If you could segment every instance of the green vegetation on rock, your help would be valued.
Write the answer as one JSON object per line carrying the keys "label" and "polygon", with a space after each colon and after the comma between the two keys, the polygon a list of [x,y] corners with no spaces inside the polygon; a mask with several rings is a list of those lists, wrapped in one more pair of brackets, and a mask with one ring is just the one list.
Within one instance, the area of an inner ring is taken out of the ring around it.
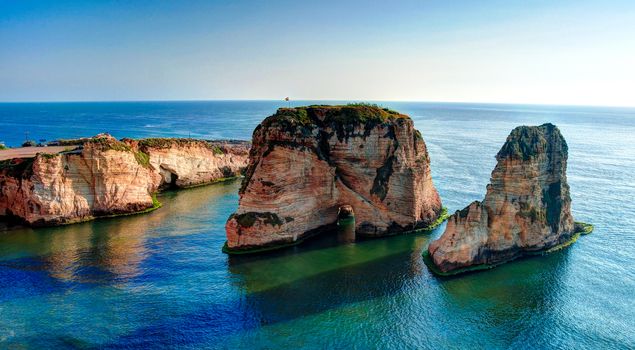
{"label": "green vegetation on rock", "polygon": [[240,226],[245,227],[252,227],[258,219],[262,219],[264,224],[280,226],[284,223],[277,214],[269,212],[262,213],[256,212],[249,212],[241,214],[233,214]]}
{"label": "green vegetation on rock", "polygon": [[33,173],[33,166],[34,158],[14,158],[0,161],[0,171],[5,172],[8,176],[16,178],[29,178]]}
{"label": "green vegetation on rock", "polygon": [[223,155],[224,153],[222,149],[218,146],[217,147],[216,145],[211,148],[213,153],[213,154],[218,155]]}
{"label": "green vegetation on rock", "polygon": [[410,232],[418,233],[425,232],[433,230],[447,220],[450,216],[448,212],[446,207],[443,207],[439,215],[436,220],[425,227],[417,229]]}
{"label": "green vegetation on rock", "polygon": [[594,225],[582,222],[575,222],[574,224],[574,228],[575,232],[579,233],[582,235],[587,235],[593,232],[594,228]]}
{"label": "green vegetation on rock", "polygon": [[266,126],[278,123],[297,126],[307,126],[315,124],[324,123],[328,124],[333,123],[344,125],[353,125],[369,123],[378,124],[397,119],[407,119],[409,117],[395,111],[372,104],[356,103],[357,104],[339,105],[314,105],[290,108],[281,108],[273,115],[265,119],[262,124]]}
{"label": "green vegetation on rock", "polygon": [[45,159],[51,159],[55,158],[60,155],[57,153],[39,153],[40,156]]}
{"label": "green vegetation on rock", "polygon": [[135,158],[138,163],[144,167],[148,168],[150,167],[149,156],[148,154],[142,151],[136,151],[135,154]]}
{"label": "green vegetation on rock", "polygon": [[553,135],[558,138],[563,142],[563,150],[565,155],[568,149],[566,142],[560,133],[559,129],[554,125],[549,122],[538,127],[520,126],[512,130],[505,143],[497,155],[498,160],[506,158],[528,160],[537,155],[545,153],[550,144],[545,138],[545,136]]}
{"label": "green vegetation on rock", "polygon": [[85,142],[92,145],[96,148],[103,151],[113,150],[123,152],[132,152],[132,148],[127,144],[118,140],[105,137],[97,137],[89,139]]}

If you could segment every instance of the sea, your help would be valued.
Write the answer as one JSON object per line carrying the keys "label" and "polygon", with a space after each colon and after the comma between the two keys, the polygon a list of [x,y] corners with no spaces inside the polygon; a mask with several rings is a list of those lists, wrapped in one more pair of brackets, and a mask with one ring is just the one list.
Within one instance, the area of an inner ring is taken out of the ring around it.
{"label": "sea", "polygon": [[[483,198],[495,163],[495,155],[514,126],[556,123],[569,144],[568,174],[574,219],[595,225],[595,231],[564,250],[543,256],[519,260],[490,270],[447,278],[435,277],[422,262],[421,252],[446,229],[444,225],[429,233],[405,235],[341,244],[329,232],[292,248],[255,256],[227,256],[220,250],[225,240],[224,223],[237,206],[240,180],[159,195],[164,207],[149,214],[95,221],[56,228],[15,228],[0,230],[0,349],[413,349],[635,349],[635,109],[619,108],[490,104],[376,102],[411,116],[428,145],[434,183],[450,213]],[[288,103],[283,101],[195,101],[183,102],[0,103],[0,141],[16,147],[26,139],[41,141],[89,136],[105,132],[117,137],[181,137],[249,140],[258,123]],[[291,106],[343,101],[290,101]]]}

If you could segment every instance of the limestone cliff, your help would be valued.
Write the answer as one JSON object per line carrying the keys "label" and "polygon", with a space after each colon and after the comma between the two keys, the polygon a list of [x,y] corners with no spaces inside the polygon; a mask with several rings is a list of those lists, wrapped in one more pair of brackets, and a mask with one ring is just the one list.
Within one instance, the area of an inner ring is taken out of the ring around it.
{"label": "limestone cliff", "polygon": [[250,143],[240,141],[206,141],[187,139],[175,139],[153,138],[151,139],[142,139],[137,142],[133,140],[124,140],[134,148],[148,155],[150,166],[162,176],[160,187],[171,187],[184,188],[217,181],[226,178],[238,176],[247,166]]}
{"label": "limestone cliff", "polygon": [[425,143],[409,117],[390,110],[368,105],[350,105],[346,106],[315,106],[279,109],[276,114],[265,119],[254,131],[248,166],[240,193],[239,209],[228,220],[226,225],[227,237],[226,251],[233,252],[294,244],[336,222],[339,206],[350,205],[355,211],[357,236],[379,236],[426,226],[435,221],[441,213],[441,202],[432,182],[429,159]]}
{"label": "limestone cliff", "polygon": [[526,255],[556,247],[572,240],[576,232],[571,211],[571,202],[566,174],[568,150],[565,140],[556,126],[549,124],[531,127],[521,126],[513,130],[497,156],[497,164],[492,173],[484,202],[474,202],[464,209],[453,214],[448,221],[447,227],[443,235],[429,246],[428,253],[434,269],[442,274],[489,267]]}
{"label": "limestone cliff", "polygon": [[98,217],[139,212],[156,208],[159,204],[153,196],[158,189],[168,187],[181,187],[199,184],[237,175],[247,164],[248,143],[211,143],[203,141],[175,139],[117,140],[108,135],[99,135],[95,138],[82,140],[80,144],[69,147],[69,151],[53,154],[38,154],[34,158],[12,159],[0,162],[0,216],[5,216],[35,226],[63,224],[87,220]]}

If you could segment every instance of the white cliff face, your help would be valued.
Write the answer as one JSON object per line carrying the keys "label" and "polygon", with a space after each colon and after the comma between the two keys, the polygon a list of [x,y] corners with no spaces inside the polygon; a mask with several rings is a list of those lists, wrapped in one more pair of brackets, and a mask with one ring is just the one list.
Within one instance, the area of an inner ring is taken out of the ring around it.
{"label": "white cliff face", "polygon": [[220,142],[210,143],[203,141],[190,140],[186,141],[174,141],[158,146],[146,145],[142,139],[139,145],[139,149],[148,154],[150,166],[162,176],[162,187],[189,187],[212,182],[227,178],[238,176],[246,166],[248,157],[249,145],[245,143],[233,144]]}
{"label": "white cliff face", "polygon": [[105,149],[102,144],[87,143],[80,152],[61,155],[39,155],[32,159],[21,160],[25,162],[32,162],[32,167],[18,177],[10,176],[6,172],[0,175],[2,186],[0,196],[0,215],[9,215],[17,217],[31,225],[51,225],[69,223],[90,219],[96,216],[134,212],[153,207],[152,195],[156,190],[161,178],[153,170],[138,163],[133,152],[114,149]]}
{"label": "white cliff face", "polygon": [[548,249],[570,240],[574,233],[574,224],[571,212],[571,201],[566,177],[567,151],[566,142],[556,127],[548,123],[538,127],[520,127],[513,130],[497,157],[498,163],[492,174],[485,198],[483,202],[474,202],[464,209],[457,212],[449,218],[446,230],[440,238],[430,244],[428,251],[436,267],[444,273],[480,265],[495,265],[529,253]]}
{"label": "white cliff face", "polygon": [[335,223],[339,206],[350,205],[356,214],[356,231],[358,235],[379,236],[424,226],[436,220],[442,209],[439,197],[432,183],[426,146],[420,134],[415,130],[411,119],[404,115],[366,106],[320,106],[294,109],[282,109],[275,115],[266,119],[254,132],[250,161],[240,194],[239,208],[226,224],[228,249],[242,250],[289,244],[314,234],[316,230]]}
{"label": "white cliff face", "polygon": [[109,136],[101,136],[83,144],[82,148],[73,152],[51,155],[38,155],[32,159],[15,159],[3,162],[3,166],[0,170],[0,216],[10,216],[31,225],[58,225],[88,220],[96,217],[139,212],[152,208],[158,204],[153,200],[153,194],[167,183],[159,165],[166,164],[182,179],[175,186],[182,186],[211,182],[227,175],[237,175],[243,167],[247,164],[247,150],[239,149],[242,156],[231,154],[231,146],[222,154],[215,154],[208,148],[203,147],[206,143],[182,147],[176,142],[158,150],[148,149],[150,155],[140,150],[136,141],[120,142]]}

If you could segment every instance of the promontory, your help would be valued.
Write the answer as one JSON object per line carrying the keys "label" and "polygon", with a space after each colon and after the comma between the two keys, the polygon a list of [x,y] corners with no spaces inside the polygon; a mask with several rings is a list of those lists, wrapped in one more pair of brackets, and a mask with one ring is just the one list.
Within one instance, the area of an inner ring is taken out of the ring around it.
{"label": "promontory", "polygon": [[227,243],[224,250],[231,253],[275,248],[297,243],[306,238],[333,227],[337,220],[339,208],[344,207],[355,214],[355,231],[358,236],[375,237],[427,227],[435,222],[442,213],[441,201],[432,181],[429,156],[421,133],[414,128],[412,120],[406,115],[373,105],[357,104],[338,106],[317,105],[293,108],[282,108],[262,122],[254,131],[247,170],[239,193],[240,197],[238,210],[226,222]]}
{"label": "promontory", "polygon": [[[6,219],[33,226],[46,226],[73,223],[101,217],[142,212],[157,208],[159,204],[154,195],[158,190],[193,186],[209,183],[240,175],[246,167],[250,143],[238,141],[208,141],[188,139],[156,138],[136,140],[128,139],[118,140],[107,134],[101,134],[92,138],[58,141],[55,147],[35,147],[19,150],[38,152],[28,156],[15,157],[0,161],[0,218]],[[51,149],[56,149],[54,153],[46,153]]]}

